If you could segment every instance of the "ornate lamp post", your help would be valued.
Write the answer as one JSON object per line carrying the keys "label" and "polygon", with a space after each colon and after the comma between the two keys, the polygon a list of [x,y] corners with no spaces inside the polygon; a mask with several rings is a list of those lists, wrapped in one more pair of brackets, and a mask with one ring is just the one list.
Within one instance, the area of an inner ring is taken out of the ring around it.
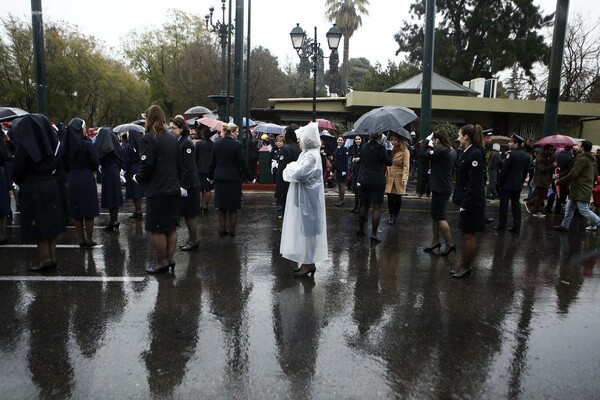
{"label": "ornate lamp post", "polygon": [[207,96],[218,104],[219,116],[226,121],[228,120],[229,104],[231,97],[227,95],[227,50],[228,38],[232,28],[229,24],[225,23],[225,0],[221,0],[222,4],[222,20],[213,23],[214,6],[209,8],[209,14],[205,15],[205,19],[207,30],[212,33],[217,32],[220,39],[221,51],[221,71],[220,94]]}
{"label": "ornate lamp post", "polygon": [[[307,50],[304,46],[304,42],[306,38],[306,35],[303,29],[297,24],[290,33],[292,44],[301,59],[311,59],[313,76],[313,93],[312,116],[312,121],[316,121],[316,103],[317,81],[318,58],[319,56],[320,45],[317,41],[317,27],[314,28],[314,39]],[[342,31],[334,24],[332,28],[330,28],[326,35],[329,49],[333,52],[337,50],[342,36]]]}

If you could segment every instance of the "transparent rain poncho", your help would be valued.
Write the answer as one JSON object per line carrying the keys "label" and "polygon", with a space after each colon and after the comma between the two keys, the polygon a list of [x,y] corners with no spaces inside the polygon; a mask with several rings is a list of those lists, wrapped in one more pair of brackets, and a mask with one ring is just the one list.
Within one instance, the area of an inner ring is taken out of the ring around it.
{"label": "transparent rain poncho", "polygon": [[296,130],[302,152],[297,161],[289,163],[282,174],[285,181],[290,182],[285,209],[280,249],[282,256],[300,264],[310,264],[320,262],[327,259],[328,252],[322,163],[320,152],[320,138],[316,123],[310,123],[306,126]]}

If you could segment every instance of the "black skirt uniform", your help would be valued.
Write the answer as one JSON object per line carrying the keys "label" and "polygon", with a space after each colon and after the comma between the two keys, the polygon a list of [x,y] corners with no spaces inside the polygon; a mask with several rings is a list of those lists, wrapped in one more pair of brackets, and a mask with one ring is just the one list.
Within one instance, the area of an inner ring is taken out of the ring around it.
{"label": "black skirt uniform", "polygon": [[479,149],[473,146],[469,146],[462,154],[457,163],[456,172],[456,183],[453,198],[453,203],[461,208],[459,219],[459,229],[464,233],[485,232],[485,159]]}
{"label": "black skirt uniform", "polygon": [[97,155],[91,142],[86,140],[83,143],[79,151],[73,157],[68,157],[66,161],[70,171],[69,176],[69,213],[72,218],[93,218],[99,215],[99,208],[97,187],[93,172],[97,170],[99,165],[99,161]]}
{"label": "black skirt uniform", "polygon": [[208,180],[208,171],[209,169],[213,143],[211,140],[200,140],[195,143],[196,157],[196,165],[200,184],[199,189],[202,192],[211,192],[214,188],[214,184]]}
{"label": "black skirt uniform", "polygon": [[188,192],[186,197],[182,197],[180,201],[181,216],[186,217],[191,217],[199,215],[201,210],[199,196],[199,190],[200,184],[196,162],[196,151],[195,146],[192,140],[189,136],[179,138],[179,148],[182,162],[181,177],[181,186]]}
{"label": "black skirt uniform", "polygon": [[136,175],[136,179],[144,188],[146,196],[146,209],[145,230],[152,232],[168,232],[176,229],[179,216],[180,183],[181,165],[179,149],[177,139],[165,131],[160,131],[155,136],[151,133],[146,133],[142,139],[141,144],[140,172]]}
{"label": "black skirt uniform", "polygon": [[125,172],[125,195],[126,199],[139,200],[145,197],[143,188],[133,180],[133,176],[140,171],[140,157],[139,152],[135,150],[133,146],[129,143],[128,143],[123,146],[123,164],[122,168]]}
{"label": "black skirt uniform", "polygon": [[111,209],[115,209],[121,207],[123,204],[123,198],[121,188],[119,161],[120,161],[117,155],[113,151],[100,159],[100,164],[102,168],[101,197],[101,204],[102,208]]}

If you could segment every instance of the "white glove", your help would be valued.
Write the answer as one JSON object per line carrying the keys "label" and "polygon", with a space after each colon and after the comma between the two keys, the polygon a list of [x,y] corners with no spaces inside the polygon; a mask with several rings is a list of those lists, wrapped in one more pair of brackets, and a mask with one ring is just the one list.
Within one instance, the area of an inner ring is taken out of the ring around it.
{"label": "white glove", "polygon": [[137,180],[137,174],[135,174],[132,178],[135,183],[139,184],[139,182]]}
{"label": "white glove", "polygon": [[187,197],[188,195],[188,193],[186,189],[181,187],[180,188],[181,197]]}
{"label": "white glove", "polygon": [[98,167],[98,172],[101,173],[102,173],[102,168],[100,164]]}
{"label": "white glove", "polygon": [[250,182],[254,184],[255,182],[256,184],[256,179],[254,179]]}
{"label": "white glove", "polygon": [[433,142],[434,141],[430,140],[428,142],[428,147],[432,147],[433,149],[434,145]]}
{"label": "white glove", "polygon": [[467,210],[461,207],[459,210],[459,212],[463,212]]}
{"label": "white glove", "polygon": [[342,172],[341,174],[342,176],[346,176],[348,174],[346,172]]}
{"label": "white glove", "polygon": [[212,180],[208,178],[207,177],[207,181],[211,184],[215,181],[213,180]]}
{"label": "white glove", "polygon": [[120,176],[123,177],[125,176],[125,171],[124,170],[120,170]]}
{"label": "white glove", "polygon": [[12,186],[13,190],[19,191],[17,190],[19,190],[19,186],[17,184],[13,183]]}

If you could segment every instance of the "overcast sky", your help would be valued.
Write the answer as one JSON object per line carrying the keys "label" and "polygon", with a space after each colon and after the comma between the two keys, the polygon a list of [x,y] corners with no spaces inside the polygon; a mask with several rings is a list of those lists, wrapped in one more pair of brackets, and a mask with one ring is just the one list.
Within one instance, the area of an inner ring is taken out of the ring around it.
{"label": "overcast sky", "polygon": [[[215,16],[221,20],[221,1],[217,0],[70,0],[42,0],[43,20],[63,20],[80,27],[82,33],[93,36],[118,50],[122,39],[133,29],[143,29],[160,26],[166,20],[166,10],[173,8],[204,16],[210,6],[215,7]],[[290,62],[297,63],[297,56],[291,45],[289,33],[297,22],[312,38],[314,26],[318,28],[318,40],[326,49],[327,45],[325,34],[332,25],[325,19],[325,0],[252,0],[251,42],[253,47],[261,45],[269,49],[279,60],[280,67]],[[409,6],[413,0],[370,0],[369,16],[363,17],[363,25],[355,33],[350,42],[350,57],[366,57],[373,65],[377,61],[385,65],[388,59],[398,62],[403,58],[395,55],[397,45],[393,37],[402,25],[402,21],[409,18]],[[11,14],[31,20],[31,2],[27,0],[0,0],[2,14]],[[596,0],[571,0],[569,16],[578,12],[600,19],[600,11]],[[554,11],[557,0],[533,0],[546,12]],[[232,1],[234,16],[236,0]],[[246,0],[246,13],[248,8]]]}

